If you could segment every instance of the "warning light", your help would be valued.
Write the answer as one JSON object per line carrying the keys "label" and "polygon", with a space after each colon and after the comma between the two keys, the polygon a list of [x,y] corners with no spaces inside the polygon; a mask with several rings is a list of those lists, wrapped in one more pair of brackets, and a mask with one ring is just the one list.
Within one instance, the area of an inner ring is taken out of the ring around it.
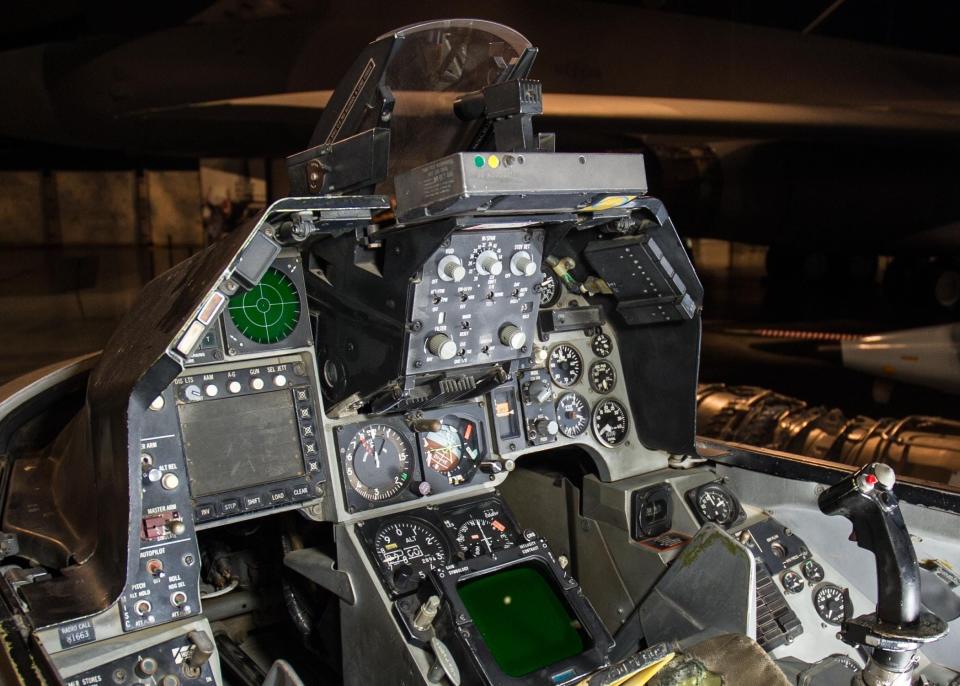
{"label": "warning light", "polygon": [[875,485],[878,481],[877,477],[875,475],[871,474],[867,474],[865,478],[866,483],[871,486]]}
{"label": "warning light", "polygon": [[477,155],[474,159],[475,166],[478,168],[482,168],[484,165],[484,159],[481,155]]}
{"label": "warning light", "polygon": [[499,167],[500,163],[499,157],[495,155],[491,155],[487,158],[487,162],[490,168],[495,169]]}

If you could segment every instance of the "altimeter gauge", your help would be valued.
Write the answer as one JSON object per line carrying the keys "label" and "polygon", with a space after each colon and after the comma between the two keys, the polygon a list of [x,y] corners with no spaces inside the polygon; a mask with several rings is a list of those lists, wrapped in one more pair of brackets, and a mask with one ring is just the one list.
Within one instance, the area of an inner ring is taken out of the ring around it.
{"label": "altimeter gauge", "polygon": [[377,560],[387,577],[396,589],[401,592],[407,590],[426,577],[427,572],[431,569],[448,565],[451,559],[450,551],[443,534],[426,522],[411,517],[391,520],[384,523],[378,529],[373,542],[373,549]]}

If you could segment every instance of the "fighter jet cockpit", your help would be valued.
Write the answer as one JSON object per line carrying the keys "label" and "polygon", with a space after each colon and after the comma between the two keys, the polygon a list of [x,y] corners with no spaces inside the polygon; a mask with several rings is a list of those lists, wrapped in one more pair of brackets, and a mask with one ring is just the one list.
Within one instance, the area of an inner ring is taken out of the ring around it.
{"label": "fighter jet cockpit", "polygon": [[257,219],[150,282],[101,353],[24,376],[0,400],[0,673],[2,682],[70,686],[520,685],[713,684],[957,684],[960,641],[949,629],[960,613],[960,494],[900,477],[886,464],[841,465],[697,438],[695,421],[703,289],[666,207],[649,193],[643,155],[572,151],[535,125],[544,103],[531,42],[509,27],[481,20],[448,20],[403,27],[367,44],[331,95],[308,146],[287,159],[292,196],[273,203]]}

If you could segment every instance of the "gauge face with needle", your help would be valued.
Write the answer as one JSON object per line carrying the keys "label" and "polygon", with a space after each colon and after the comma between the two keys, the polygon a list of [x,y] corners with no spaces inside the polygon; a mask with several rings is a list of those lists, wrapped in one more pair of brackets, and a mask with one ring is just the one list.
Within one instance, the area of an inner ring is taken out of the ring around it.
{"label": "gauge face with needle", "polygon": [[473,558],[513,546],[515,542],[514,536],[507,524],[500,519],[498,513],[487,511],[481,516],[477,516],[464,521],[457,530],[456,541],[462,553],[469,558]]}
{"label": "gauge face with needle", "polygon": [[553,306],[559,299],[562,291],[556,276],[551,272],[544,273],[539,289],[540,307],[545,308]]}
{"label": "gauge face with needle", "polygon": [[556,406],[557,421],[560,433],[569,438],[577,437],[585,432],[589,423],[589,413],[587,401],[582,395],[572,391],[563,394],[557,401]]}
{"label": "gauge face with needle", "polygon": [[412,450],[406,438],[393,428],[383,424],[370,424],[359,429],[343,451],[347,479],[352,489],[366,500],[373,501],[389,500],[399,494],[410,481],[413,465]]}
{"label": "gauge face with needle", "polygon": [[450,552],[442,534],[431,525],[423,521],[412,518],[401,518],[382,524],[376,534],[374,541],[374,550],[378,561],[384,569],[392,573],[402,567],[407,567],[419,579],[426,579],[426,571],[432,568],[447,565],[450,560]]}
{"label": "gauge face with needle", "polygon": [[605,399],[598,403],[593,412],[592,419],[593,432],[599,442],[609,447],[615,447],[621,444],[626,439],[628,431],[628,422],[626,410],[622,404],[612,399]]}
{"label": "gauge face with needle", "polygon": [[583,360],[579,352],[571,345],[563,343],[556,346],[549,353],[547,364],[549,375],[555,384],[562,387],[570,387],[580,379],[583,369]]}
{"label": "gauge face with needle", "polygon": [[595,355],[602,358],[608,357],[613,352],[613,342],[608,334],[600,332],[591,340],[591,348]]}
{"label": "gauge face with needle", "polygon": [[474,421],[454,415],[447,415],[442,420],[439,430],[421,434],[420,441],[423,455],[428,468],[446,476],[451,486],[463,483],[471,478],[475,472],[481,457],[478,426]]}
{"label": "gauge face with needle", "polygon": [[617,377],[615,369],[609,361],[603,360],[597,360],[591,366],[589,370],[589,380],[590,386],[596,393],[606,394],[611,392],[616,385]]}
{"label": "gauge face with needle", "polygon": [[833,584],[825,583],[815,590],[813,597],[813,602],[818,616],[826,623],[840,626],[845,616],[846,606],[846,600],[843,589]]}
{"label": "gauge face with needle", "polygon": [[696,505],[700,516],[702,520],[716,523],[726,527],[733,523],[739,512],[737,507],[731,495],[721,486],[717,484],[709,484],[700,489],[696,497]]}

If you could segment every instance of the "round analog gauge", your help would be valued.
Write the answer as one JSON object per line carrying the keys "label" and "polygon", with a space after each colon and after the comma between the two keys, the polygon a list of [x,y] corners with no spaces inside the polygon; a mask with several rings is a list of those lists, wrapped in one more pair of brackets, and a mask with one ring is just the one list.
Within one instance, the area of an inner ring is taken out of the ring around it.
{"label": "round analog gauge", "polygon": [[417,519],[400,519],[385,523],[379,528],[374,539],[374,550],[381,567],[389,572],[396,585],[403,586],[405,582],[426,579],[426,572],[432,568],[446,566],[450,561],[450,551],[443,535],[432,526]]}
{"label": "round analog gauge", "polygon": [[589,382],[592,389],[597,393],[606,394],[611,392],[614,388],[616,384],[617,378],[616,370],[611,363],[605,360],[598,360],[591,365],[589,371]]}
{"label": "round analog gauge", "polygon": [[251,290],[239,293],[230,298],[228,308],[232,322],[242,335],[259,344],[272,344],[284,340],[294,331],[300,319],[301,309],[300,297],[296,288],[289,276],[278,269],[271,267],[264,275],[260,282]]}
{"label": "round analog gauge", "polygon": [[458,528],[456,539],[459,548],[466,557],[473,558],[512,546],[515,542],[514,537],[507,524],[499,519],[499,512],[484,512],[482,516],[469,519],[463,522]]}
{"label": "round analog gauge", "polygon": [[558,386],[567,387],[571,386],[579,380],[583,371],[583,360],[579,352],[572,346],[568,344],[561,344],[556,346],[550,351],[548,359],[548,371],[552,379]]}
{"label": "round analog gauge", "polygon": [[824,579],[825,574],[822,566],[814,560],[809,559],[802,564],[801,569],[803,576],[812,583],[818,583]]}
{"label": "round analog gauge", "polygon": [[626,410],[617,400],[605,399],[596,405],[593,411],[592,420],[593,431],[598,441],[609,447],[614,447],[622,443],[626,438],[628,430],[628,422]]}
{"label": "round analog gauge", "polygon": [[434,471],[445,475],[452,485],[463,483],[471,478],[476,471],[480,456],[479,429],[474,421],[453,415],[444,416],[439,430],[421,434],[421,445],[427,466]]}
{"label": "round analog gauge", "polygon": [[545,272],[539,287],[539,292],[540,308],[546,308],[551,307],[559,300],[561,293],[561,287],[556,276],[551,272]]}
{"label": "round analog gauge", "polygon": [[361,496],[370,501],[383,501],[392,498],[401,492],[411,479],[413,467],[412,449],[406,438],[390,426],[379,424],[371,424],[360,429],[353,437],[344,451],[345,469],[350,486]]}
{"label": "round analog gauge", "polygon": [[843,590],[839,587],[835,585],[827,583],[819,587],[815,592],[813,598],[813,602],[818,616],[824,621],[830,624],[836,625],[840,625],[845,615],[845,599]]}
{"label": "round analog gauge", "polygon": [[798,593],[803,590],[805,584],[803,578],[794,571],[788,570],[781,575],[781,582],[785,590],[789,593]]}
{"label": "round analog gauge", "polygon": [[722,526],[728,526],[735,521],[739,513],[738,508],[732,496],[721,486],[717,484],[709,484],[700,488],[696,495],[696,507],[702,520],[716,523]]}
{"label": "round analog gauge", "polygon": [[613,347],[613,343],[611,337],[604,333],[599,333],[591,340],[591,349],[596,356],[603,358],[607,357],[612,353]]}
{"label": "round analog gauge", "polygon": [[557,421],[560,433],[570,438],[578,436],[585,432],[589,423],[589,411],[587,402],[584,397],[573,391],[562,394],[556,404]]}

